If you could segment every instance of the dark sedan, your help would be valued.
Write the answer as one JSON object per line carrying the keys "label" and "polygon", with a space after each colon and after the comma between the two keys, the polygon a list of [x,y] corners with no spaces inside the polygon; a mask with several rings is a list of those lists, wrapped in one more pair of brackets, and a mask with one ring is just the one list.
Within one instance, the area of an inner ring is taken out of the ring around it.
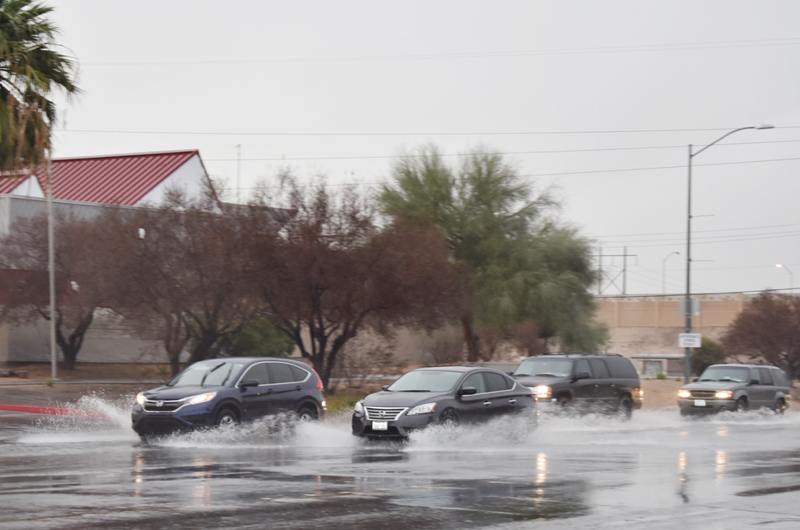
{"label": "dark sedan", "polygon": [[287,359],[269,358],[229,358],[203,361],[190,365],[163,386],[138,394],[132,412],[132,427],[141,437],[218,426],[232,425],[244,421],[252,421],[269,415],[284,414],[295,414],[301,419],[317,419],[325,412],[325,405],[320,378],[312,368],[302,362]]}
{"label": "dark sedan", "polygon": [[517,415],[529,426],[536,424],[536,399],[531,390],[497,370],[475,367],[452,366],[415,369],[405,374],[379,392],[369,395],[356,404],[352,418],[352,433],[357,436],[371,438],[407,438],[411,432],[436,424],[452,426],[462,423],[474,423],[483,422],[503,415]]}

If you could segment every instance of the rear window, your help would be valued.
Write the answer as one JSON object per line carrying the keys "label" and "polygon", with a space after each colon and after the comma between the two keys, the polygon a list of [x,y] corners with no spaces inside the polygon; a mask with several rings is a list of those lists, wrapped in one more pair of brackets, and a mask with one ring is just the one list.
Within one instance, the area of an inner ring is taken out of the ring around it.
{"label": "rear window", "polygon": [[487,389],[490,392],[508,390],[513,383],[505,377],[503,375],[489,372],[485,372],[484,375],[486,383]]}
{"label": "rear window", "polygon": [[629,359],[623,357],[613,356],[609,356],[603,358],[603,359],[608,367],[611,377],[616,378],[638,378],[638,375],[633,365]]}
{"label": "rear window", "polygon": [[771,371],[767,368],[759,368],[758,370],[760,374],[761,385],[773,385],[773,379],[771,375]]}
{"label": "rear window", "polygon": [[292,382],[296,381],[295,377],[292,372],[290,365],[285,363],[268,363],[269,378],[271,384],[284,383]]}
{"label": "rear window", "polygon": [[774,383],[777,386],[785,387],[788,386],[788,382],[786,378],[785,374],[782,370],[775,368],[776,369],[771,369],[771,373],[773,377]]}
{"label": "rear window", "polygon": [[589,359],[590,364],[595,378],[609,378],[609,373],[602,359]]}

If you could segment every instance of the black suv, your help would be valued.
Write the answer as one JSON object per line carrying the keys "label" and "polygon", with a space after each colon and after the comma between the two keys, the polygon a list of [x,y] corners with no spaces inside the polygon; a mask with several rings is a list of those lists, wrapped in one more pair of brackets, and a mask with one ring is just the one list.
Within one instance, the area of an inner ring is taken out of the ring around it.
{"label": "black suv", "polygon": [[678,404],[682,415],[717,412],[725,410],[743,412],[751,409],[768,408],[780,414],[788,407],[789,385],[786,375],[781,369],[773,365],[743,364],[719,364],[709,366],[699,378],[695,378],[693,382],[682,387],[678,393]]}
{"label": "black suv", "polygon": [[618,354],[544,354],[531,357],[522,362],[511,375],[523,384],[532,388],[537,396],[540,409],[545,412],[567,411],[617,413],[628,419],[634,410],[642,407],[643,393],[638,375],[630,360]]}
{"label": "black suv", "polygon": [[132,427],[141,437],[215,426],[233,425],[243,421],[250,421],[266,416],[284,413],[295,414],[301,419],[316,419],[324,415],[325,407],[321,381],[317,373],[305,363],[288,359],[268,358],[227,358],[202,361],[190,365],[163,386],[138,394],[132,412]]}

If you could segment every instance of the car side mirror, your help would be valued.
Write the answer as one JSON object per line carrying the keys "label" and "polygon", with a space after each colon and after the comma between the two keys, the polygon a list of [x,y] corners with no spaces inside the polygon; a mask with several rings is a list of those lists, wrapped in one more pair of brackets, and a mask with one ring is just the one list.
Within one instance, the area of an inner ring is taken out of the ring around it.
{"label": "car side mirror", "polygon": [[749,381],[749,385],[759,385],[760,383],[760,381],[755,379],[753,379]]}
{"label": "car side mirror", "polygon": [[699,381],[699,377],[693,377],[691,380],[691,382],[697,382]]}
{"label": "car side mirror", "polygon": [[474,387],[463,387],[458,391],[459,395],[473,395],[477,393],[477,389]]}
{"label": "car side mirror", "polygon": [[384,385],[380,388],[384,391],[388,390],[389,386],[390,385]]}
{"label": "car side mirror", "polygon": [[254,380],[245,380],[239,383],[239,387],[243,389],[250,387],[260,386],[258,381],[253,379]]}
{"label": "car side mirror", "polygon": [[589,372],[585,371],[580,371],[582,372],[578,372],[575,378],[577,380],[583,379],[587,379],[591,378],[591,374]]}
{"label": "car side mirror", "polygon": [[513,371],[509,371],[505,373],[510,376],[514,376],[514,372]]}

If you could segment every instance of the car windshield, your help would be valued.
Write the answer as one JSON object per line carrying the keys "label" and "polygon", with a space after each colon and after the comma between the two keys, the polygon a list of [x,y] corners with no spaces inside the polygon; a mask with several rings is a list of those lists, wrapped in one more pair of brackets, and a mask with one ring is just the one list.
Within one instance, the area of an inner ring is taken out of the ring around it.
{"label": "car windshield", "polygon": [[188,367],[169,381],[166,386],[174,387],[195,386],[223,386],[236,378],[242,370],[244,364],[238,363],[216,360],[214,361],[205,361],[196,363]]}
{"label": "car windshield", "polygon": [[537,358],[535,359],[529,359],[521,363],[513,374],[515,376],[559,377],[561,378],[569,376],[572,370],[573,359],[553,359]]}
{"label": "car windshield", "polygon": [[707,381],[730,382],[744,383],[748,380],[749,369],[745,367],[711,366],[706,369],[699,378],[699,381]]}
{"label": "car windshield", "polygon": [[463,373],[462,372],[438,370],[417,370],[406,373],[389,386],[387,390],[395,392],[443,392],[453,389]]}

